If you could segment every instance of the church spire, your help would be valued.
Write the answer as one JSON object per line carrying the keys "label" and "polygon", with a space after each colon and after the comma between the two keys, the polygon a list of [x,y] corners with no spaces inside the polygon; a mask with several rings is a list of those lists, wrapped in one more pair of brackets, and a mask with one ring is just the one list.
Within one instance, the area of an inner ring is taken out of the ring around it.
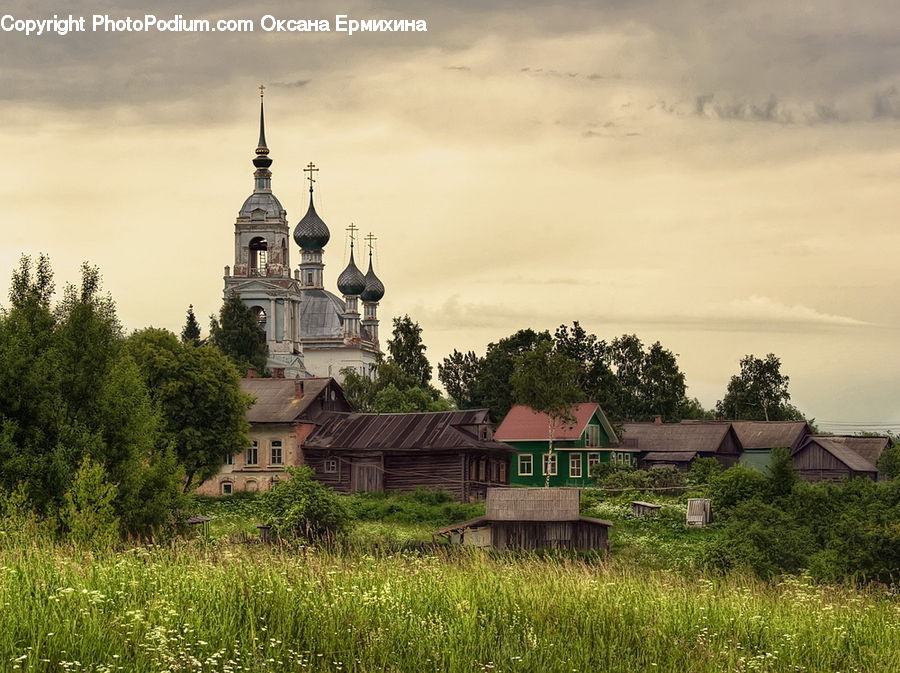
{"label": "church spire", "polygon": [[259,85],[260,97],[260,115],[259,136],[258,145],[255,151],[255,156],[252,162],[257,169],[254,173],[254,191],[258,193],[261,192],[271,191],[271,172],[269,168],[274,161],[269,157],[269,149],[266,142],[265,135],[264,100],[265,85]]}

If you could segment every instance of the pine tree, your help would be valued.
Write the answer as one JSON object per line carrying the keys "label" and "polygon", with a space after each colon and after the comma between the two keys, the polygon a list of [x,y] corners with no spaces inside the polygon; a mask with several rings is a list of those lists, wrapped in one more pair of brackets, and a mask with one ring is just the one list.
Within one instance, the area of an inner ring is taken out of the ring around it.
{"label": "pine tree", "polygon": [[199,345],[200,343],[201,329],[196,319],[192,305],[188,307],[186,321],[181,333],[181,343]]}

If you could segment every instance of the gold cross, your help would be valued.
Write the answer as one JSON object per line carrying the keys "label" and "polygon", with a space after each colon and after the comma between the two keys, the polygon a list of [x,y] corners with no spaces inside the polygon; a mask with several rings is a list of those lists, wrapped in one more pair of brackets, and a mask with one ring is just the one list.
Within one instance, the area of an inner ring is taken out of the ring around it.
{"label": "gold cross", "polygon": [[316,168],[314,163],[310,162],[307,167],[303,169],[303,172],[307,172],[310,174],[307,178],[310,183],[310,189],[312,189],[313,184],[315,181],[314,176],[314,172],[318,172],[320,169]]}
{"label": "gold cross", "polygon": [[258,88],[259,88],[261,99],[264,95],[264,92],[266,87],[262,84],[260,84]]}

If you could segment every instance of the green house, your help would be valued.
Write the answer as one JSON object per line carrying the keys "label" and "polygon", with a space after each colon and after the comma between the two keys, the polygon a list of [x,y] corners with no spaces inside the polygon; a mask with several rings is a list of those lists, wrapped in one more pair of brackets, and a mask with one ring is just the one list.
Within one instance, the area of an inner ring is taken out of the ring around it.
{"label": "green house", "polygon": [[510,485],[544,486],[548,475],[550,486],[580,487],[592,485],[590,477],[591,468],[598,463],[636,464],[637,450],[619,447],[616,434],[599,405],[595,403],[580,403],[573,408],[574,424],[555,427],[553,431],[553,453],[548,452],[550,423],[548,416],[521,405],[513,406],[495,433],[493,438],[516,448],[510,467],[509,480]]}

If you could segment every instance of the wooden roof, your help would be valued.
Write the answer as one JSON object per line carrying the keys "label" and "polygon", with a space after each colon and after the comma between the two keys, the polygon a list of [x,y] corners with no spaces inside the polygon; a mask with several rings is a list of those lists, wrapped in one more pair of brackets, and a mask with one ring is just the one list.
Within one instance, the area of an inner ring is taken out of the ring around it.
{"label": "wooden roof", "polygon": [[[436,531],[432,532],[432,535],[444,535],[459,530],[489,525],[493,523],[505,523],[492,520],[485,516],[481,516],[474,519],[451,525]],[[612,528],[614,524],[610,521],[584,516],[579,516],[574,520]]]}
{"label": "wooden roof", "polygon": [[492,520],[529,521],[563,521],[576,520],[580,514],[580,488],[502,488],[487,488],[485,517]]}
{"label": "wooden roof", "polygon": [[623,423],[623,440],[636,440],[637,448],[643,451],[658,452],[701,452],[712,453],[717,452],[729,432],[733,432],[730,423],[713,423]]}
{"label": "wooden roof", "polygon": [[466,427],[491,424],[488,409],[460,411],[417,413],[393,413],[387,414],[326,412],[316,419],[318,426],[304,442],[304,448],[319,448],[337,450],[418,450],[477,449],[510,452],[515,450],[508,445],[494,440],[483,440]]}
{"label": "wooden roof", "polygon": [[731,423],[744,449],[769,449],[779,447],[793,449],[801,445],[807,436],[812,433],[806,421],[735,421]]}
{"label": "wooden roof", "polygon": [[822,436],[814,436],[810,439],[824,439],[829,441],[833,445],[841,445],[851,450],[866,460],[873,465],[876,465],[883,451],[890,446],[891,438],[884,436],[874,436],[870,437],[862,436],[832,435],[824,435]]}
{"label": "wooden roof", "polygon": [[327,389],[331,389],[343,399],[343,392],[333,378],[306,378],[296,379],[274,378],[245,378],[240,381],[242,391],[253,396],[257,400],[244,416],[249,423],[289,423],[295,421],[306,411],[313,401]]}
{"label": "wooden roof", "polygon": [[[510,410],[496,431],[495,436],[499,441],[547,441],[550,421],[548,415],[523,405],[514,405]],[[617,444],[617,438],[614,430],[599,405],[590,401],[573,405],[574,424],[557,423],[554,429],[554,440],[575,440],[579,438],[592,418],[596,416],[613,444]]]}
{"label": "wooden roof", "polygon": [[688,462],[694,459],[699,453],[695,451],[655,451],[646,453],[643,460],[648,461],[683,462]]}
{"label": "wooden roof", "polygon": [[809,449],[812,445],[817,445],[829,453],[853,471],[860,472],[877,472],[875,465],[852,449],[846,443],[839,441],[835,441],[835,437],[825,436],[816,436],[809,439],[794,455],[798,454]]}

